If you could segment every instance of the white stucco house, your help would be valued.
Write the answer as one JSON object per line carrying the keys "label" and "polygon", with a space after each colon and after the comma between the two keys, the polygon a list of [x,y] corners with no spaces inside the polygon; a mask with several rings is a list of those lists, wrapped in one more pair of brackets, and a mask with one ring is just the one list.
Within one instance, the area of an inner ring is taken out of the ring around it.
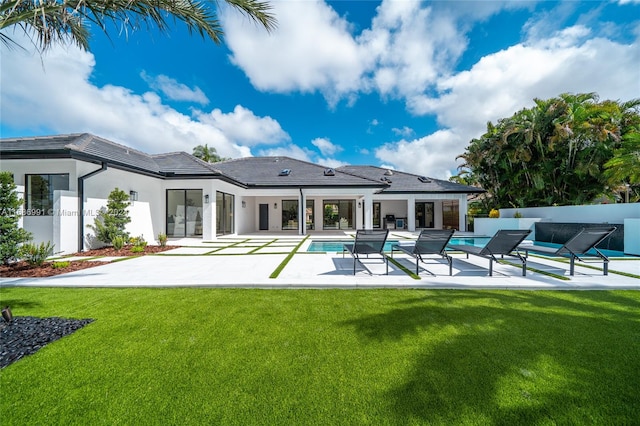
{"label": "white stucco house", "polygon": [[464,230],[468,195],[484,191],[478,188],[412,174],[370,166],[345,166],[334,169],[286,157],[248,157],[209,164],[184,152],[150,155],[90,134],[71,134],[45,137],[0,139],[0,170],[11,172],[25,201],[24,228],[33,233],[35,242],[48,241],[54,242],[56,252],[71,253],[89,248],[92,241],[91,230],[86,226],[93,223],[98,210],[105,206],[108,195],[116,187],[131,195],[129,211],[132,220],[127,229],[134,236],[142,235],[147,241],[155,241],[160,232],[171,238],[191,238],[212,240],[221,235],[277,232],[299,234],[386,227],[411,231],[426,228],[452,228]]}

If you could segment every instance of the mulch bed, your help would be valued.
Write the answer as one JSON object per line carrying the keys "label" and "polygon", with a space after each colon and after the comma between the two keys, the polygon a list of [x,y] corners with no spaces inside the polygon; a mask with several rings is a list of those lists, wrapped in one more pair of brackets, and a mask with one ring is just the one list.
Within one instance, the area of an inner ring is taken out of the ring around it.
{"label": "mulch bed", "polygon": [[[47,262],[41,266],[32,266],[24,261],[20,261],[9,265],[0,265],[0,277],[13,278],[21,277],[32,278],[49,277],[106,264],[110,262],[94,261],[71,261],[67,267],[53,268],[53,262]],[[123,257],[138,256],[157,253],[176,248],[178,246],[146,246],[144,252],[134,253],[130,251],[131,245],[118,250],[112,247],[108,247],[81,252],[71,255],[88,257],[107,256]],[[66,260],[62,258],[55,261],[62,262]]]}

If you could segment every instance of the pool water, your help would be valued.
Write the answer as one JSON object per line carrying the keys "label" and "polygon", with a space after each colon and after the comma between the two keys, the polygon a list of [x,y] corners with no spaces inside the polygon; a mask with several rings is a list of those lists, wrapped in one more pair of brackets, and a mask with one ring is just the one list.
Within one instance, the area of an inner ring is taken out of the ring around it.
{"label": "pool water", "polygon": [[[312,240],[306,251],[309,252],[342,252],[344,244],[351,244],[355,241],[353,240]],[[483,247],[487,243],[490,238],[486,237],[463,237],[459,238],[452,238],[449,244],[466,245],[473,245]],[[388,240],[385,244],[383,251],[390,252],[393,244],[412,244],[413,240],[406,240],[402,241],[394,240]]]}

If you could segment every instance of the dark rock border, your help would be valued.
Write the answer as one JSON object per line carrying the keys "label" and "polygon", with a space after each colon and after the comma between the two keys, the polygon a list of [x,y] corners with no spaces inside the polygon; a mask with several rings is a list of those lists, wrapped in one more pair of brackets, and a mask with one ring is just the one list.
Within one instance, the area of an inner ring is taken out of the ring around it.
{"label": "dark rock border", "polygon": [[23,317],[14,317],[12,322],[8,323],[0,320],[0,368],[3,368],[24,357],[32,354],[48,344],[72,333],[94,321],[93,319],[69,319],[54,317],[42,318],[25,316]]}

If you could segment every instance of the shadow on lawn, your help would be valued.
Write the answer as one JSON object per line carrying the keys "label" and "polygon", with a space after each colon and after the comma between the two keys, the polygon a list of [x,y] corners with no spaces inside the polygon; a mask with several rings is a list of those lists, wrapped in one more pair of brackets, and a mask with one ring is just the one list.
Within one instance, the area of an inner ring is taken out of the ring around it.
{"label": "shadow on lawn", "polygon": [[23,299],[8,299],[0,298],[0,304],[2,307],[6,306],[10,306],[16,316],[16,309],[25,309],[36,308],[42,306],[41,303]]}
{"label": "shadow on lawn", "polygon": [[367,339],[421,343],[405,382],[382,396],[395,408],[399,422],[509,424],[567,423],[571,424],[628,423],[640,418],[640,403],[636,402],[637,385],[640,381],[640,341],[638,300],[607,292],[465,292],[430,293],[424,298],[409,299],[400,303],[401,307],[347,322]]}

